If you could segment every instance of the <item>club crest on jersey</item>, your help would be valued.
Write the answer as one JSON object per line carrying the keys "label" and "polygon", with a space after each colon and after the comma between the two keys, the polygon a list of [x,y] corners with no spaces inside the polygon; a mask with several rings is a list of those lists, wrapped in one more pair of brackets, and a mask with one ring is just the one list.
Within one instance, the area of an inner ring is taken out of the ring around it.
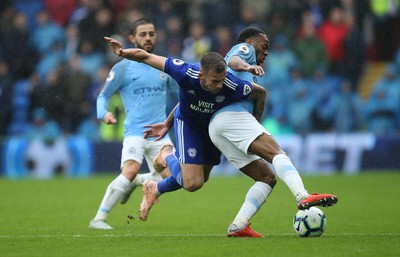
{"label": "club crest on jersey", "polygon": [[246,84],[245,83],[243,91],[243,95],[247,95],[252,91],[250,85]]}
{"label": "club crest on jersey", "polygon": [[183,65],[184,63],[185,62],[179,59],[173,59],[173,64],[176,65]]}
{"label": "club crest on jersey", "polygon": [[114,71],[110,71],[107,77],[106,81],[110,81],[114,79],[115,75],[115,72]]}
{"label": "club crest on jersey", "polygon": [[165,81],[167,77],[165,73],[164,72],[160,72],[159,74],[159,78],[164,81]]}
{"label": "club crest on jersey", "polygon": [[197,155],[197,149],[193,148],[189,148],[187,151],[189,156],[192,158],[195,158]]}
{"label": "club crest on jersey", "polygon": [[217,103],[220,103],[224,101],[225,97],[226,96],[220,95],[218,97],[217,95],[215,99]]}
{"label": "club crest on jersey", "polygon": [[131,154],[135,154],[136,152],[136,151],[135,147],[129,147],[128,151],[130,155]]}
{"label": "club crest on jersey", "polygon": [[239,51],[240,51],[246,54],[249,53],[249,49],[246,45],[243,45],[239,46]]}

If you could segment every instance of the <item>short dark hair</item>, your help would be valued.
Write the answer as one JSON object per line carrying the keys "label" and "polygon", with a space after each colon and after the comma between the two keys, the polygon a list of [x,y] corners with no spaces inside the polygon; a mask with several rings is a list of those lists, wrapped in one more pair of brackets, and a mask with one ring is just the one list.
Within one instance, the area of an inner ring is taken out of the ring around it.
{"label": "short dark hair", "polygon": [[227,65],[222,55],[216,52],[209,52],[202,56],[202,57],[200,61],[200,65],[203,72],[204,73],[206,73],[210,71],[214,71],[218,73],[220,73],[226,70],[227,66]]}
{"label": "short dark hair", "polygon": [[237,43],[243,43],[248,39],[258,36],[261,34],[267,35],[266,34],[262,29],[261,29],[254,27],[246,27],[239,33],[237,41],[239,42]]}
{"label": "short dark hair", "polygon": [[149,18],[143,17],[141,18],[140,18],[132,23],[131,26],[130,34],[133,35],[137,34],[136,33],[136,30],[139,25],[149,24],[153,24],[154,26],[154,24]]}

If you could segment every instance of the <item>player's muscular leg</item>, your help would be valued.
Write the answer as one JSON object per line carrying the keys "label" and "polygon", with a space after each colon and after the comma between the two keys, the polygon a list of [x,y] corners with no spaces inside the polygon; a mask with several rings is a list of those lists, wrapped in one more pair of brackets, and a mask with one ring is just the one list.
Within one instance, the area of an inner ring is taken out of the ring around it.
{"label": "player's muscular leg", "polygon": [[271,170],[270,166],[268,166],[266,162],[260,159],[254,161],[240,169],[241,171],[242,172],[256,181],[264,182],[265,183],[269,185],[273,188],[277,182],[275,178],[274,172]]}
{"label": "player's muscular leg", "polygon": [[273,137],[268,135],[264,133],[265,134],[262,134],[253,141],[250,145],[247,152],[255,154],[261,157],[271,163],[272,163],[272,159],[278,154],[284,154],[284,152],[280,147]]}
{"label": "player's muscular leg", "polygon": [[196,191],[202,187],[205,181],[204,174],[203,166],[202,165],[194,164],[181,164],[182,174],[183,187],[186,191],[192,192]]}
{"label": "player's muscular leg", "polygon": [[128,160],[124,162],[122,170],[122,173],[128,180],[133,181],[133,180],[138,173],[141,167],[141,165],[137,162],[133,160]]}

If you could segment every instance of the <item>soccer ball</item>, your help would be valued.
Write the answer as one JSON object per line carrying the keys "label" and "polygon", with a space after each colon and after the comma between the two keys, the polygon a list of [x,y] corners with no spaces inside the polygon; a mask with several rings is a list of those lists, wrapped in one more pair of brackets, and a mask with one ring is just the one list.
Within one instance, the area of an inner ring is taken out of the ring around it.
{"label": "soccer ball", "polygon": [[318,208],[314,207],[310,207],[309,209],[303,210],[299,210],[295,215],[293,220],[293,224],[295,232],[301,237],[318,237],[322,235],[325,230],[326,225],[327,221],[325,214]]}

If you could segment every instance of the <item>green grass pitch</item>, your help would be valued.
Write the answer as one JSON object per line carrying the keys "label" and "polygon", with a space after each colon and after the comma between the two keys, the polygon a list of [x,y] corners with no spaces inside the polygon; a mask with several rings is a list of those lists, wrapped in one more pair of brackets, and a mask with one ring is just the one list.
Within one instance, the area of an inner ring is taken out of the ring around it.
{"label": "green grass pitch", "polygon": [[[159,203],[153,207],[147,222],[139,221],[137,212],[141,198],[141,190],[136,190],[126,205],[118,204],[110,215],[108,223],[116,229],[107,231],[88,230],[88,223],[94,215],[103,196],[106,187],[115,175],[100,175],[83,179],[71,179],[61,178],[50,180],[10,180],[0,179],[0,257],[25,256],[51,257],[68,256],[103,256],[178,257],[225,256],[229,257],[244,256],[293,256],[297,257],[330,256],[335,257],[356,256],[365,257],[400,256],[400,172],[387,173],[377,172],[353,176],[336,175],[332,176],[302,176],[308,192],[335,193],[339,198],[338,206],[323,209],[327,217],[327,227],[325,233],[319,238],[300,238],[294,233],[292,219],[296,211],[295,202],[289,190],[280,180],[264,206],[252,221],[254,229],[266,236],[265,238],[226,238],[226,230],[239,208],[252,181],[245,176],[231,177],[212,177],[200,191],[191,194],[182,190],[161,196]],[[136,219],[128,222],[128,214],[133,215]]]}

